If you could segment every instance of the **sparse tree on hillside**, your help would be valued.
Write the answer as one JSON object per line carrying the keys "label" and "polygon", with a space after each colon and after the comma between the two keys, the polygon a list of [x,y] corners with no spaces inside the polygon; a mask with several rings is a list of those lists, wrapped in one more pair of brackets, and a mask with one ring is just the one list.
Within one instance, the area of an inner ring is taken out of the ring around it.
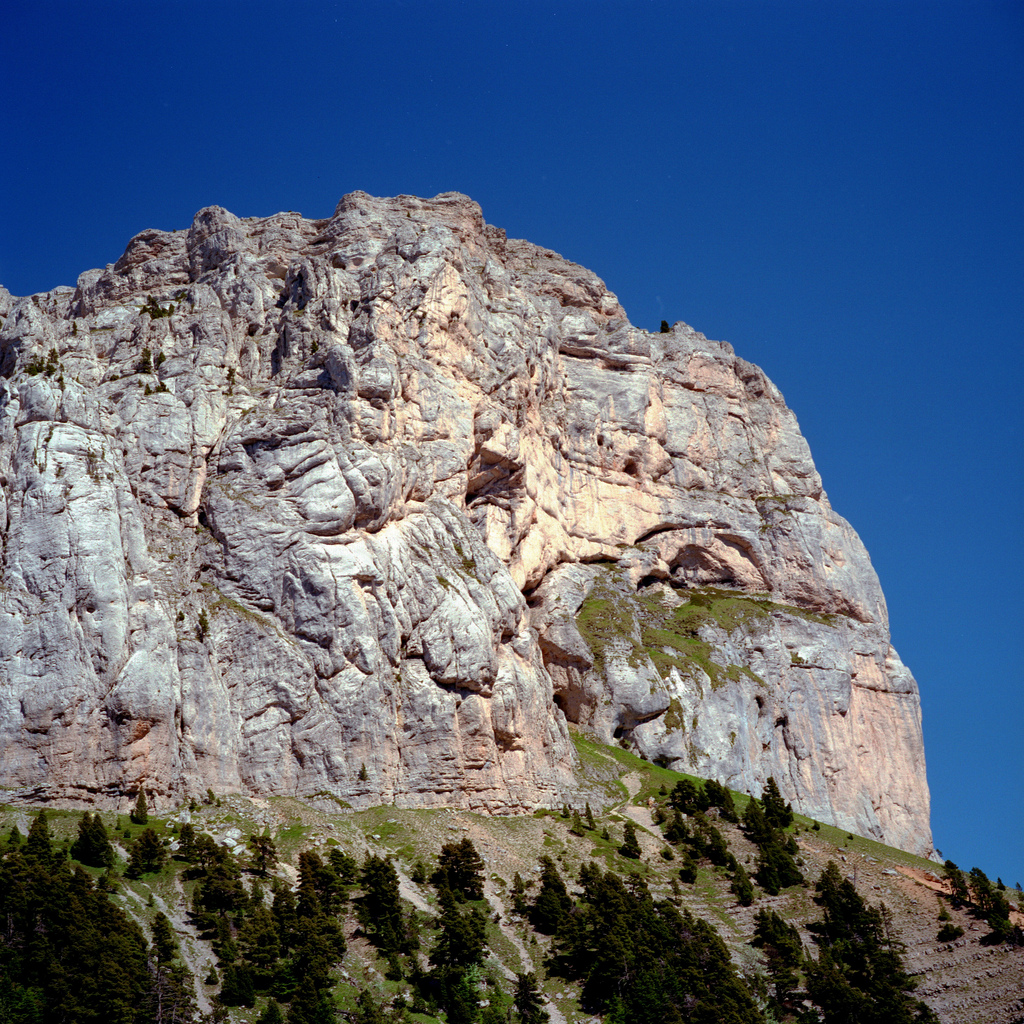
{"label": "sparse tree on hillside", "polygon": [[264,877],[277,865],[277,854],[276,845],[267,828],[265,828],[262,834],[253,834],[249,836],[247,844],[251,853],[252,865],[257,874]]}
{"label": "sparse tree on hillside", "polygon": [[627,819],[623,828],[624,833],[623,842],[618,851],[622,856],[632,859],[641,859],[642,852],[636,834],[636,826],[632,821]]}
{"label": "sparse tree on hillside", "polygon": [[92,815],[86,811],[79,823],[77,837],[71,848],[72,857],[84,864],[94,867],[111,867],[115,862],[115,854],[99,813]]}
{"label": "sparse tree on hillside", "polygon": [[439,889],[449,888],[458,900],[483,900],[483,874],[484,864],[471,840],[465,838],[458,843],[443,845],[438,858],[438,867],[431,877],[432,884]]}
{"label": "sparse tree on hillside", "polygon": [[547,1024],[550,1018],[549,1014],[544,1008],[544,1001],[539,989],[536,976],[532,971],[525,974],[517,974],[514,1004],[522,1024]]}
{"label": "sparse tree on hillside", "polygon": [[130,815],[130,820],[135,824],[140,825],[144,825],[148,823],[148,807],[147,800],[144,788],[140,787],[134,808]]}
{"label": "sparse tree on hillside", "polygon": [[564,883],[553,861],[548,856],[541,856],[540,861],[542,869],[540,890],[530,912],[530,920],[536,930],[548,935],[555,935],[563,924],[572,904]]}
{"label": "sparse tree on hillside", "polygon": [[761,799],[764,815],[769,825],[773,828],[783,830],[793,823],[793,812],[791,804],[787,803],[782,797],[774,777],[770,776],[767,780]]}

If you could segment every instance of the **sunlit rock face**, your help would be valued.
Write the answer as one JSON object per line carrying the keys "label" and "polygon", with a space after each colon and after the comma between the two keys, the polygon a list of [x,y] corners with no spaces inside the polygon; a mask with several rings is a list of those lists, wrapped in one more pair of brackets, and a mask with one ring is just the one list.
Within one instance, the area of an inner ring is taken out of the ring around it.
{"label": "sunlit rock face", "polygon": [[917,686],[890,646],[884,599],[863,545],[828,502],[793,414],[761,370],[681,323],[658,335],[631,326],[613,293],[591,272],[484,223],[479,206],[460,194],[382,199],[354,192],[324,221],[287,214],[244,220],[216,207],[199,211],[189,231],[140,233],[115,265],[82,274],[76,286],[16,300],[0,289],[0,471],[3,536],[0,625],[0,786],[41,797],[113,805],[144,785],[157,803],[219,791],[329,795],[353,804],[453,805],[501,813],[572,800],[575,754],[566,719],[649,757],[757,793],[770,774],[799,810],[920,853],[932,850]]}

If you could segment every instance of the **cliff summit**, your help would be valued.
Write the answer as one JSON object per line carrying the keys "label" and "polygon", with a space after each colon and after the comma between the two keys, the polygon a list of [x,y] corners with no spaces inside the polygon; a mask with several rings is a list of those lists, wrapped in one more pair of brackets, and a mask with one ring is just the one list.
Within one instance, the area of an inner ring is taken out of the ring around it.
{"label": "cliff summit", "polygon": [[207,791],[323,795],[355,805],[452,806],[501,813],[572,801],[575,754],[569,722],[657,761],[758,795],[770,775],[801,812],[920,854],[932,852],[917,685],[890,645],[885,599],[860,538],[830,506],[793,413],[761,370],[682,323],[654,335],[631,325],[616,298],[592,272],[486,224],[478,206],[462,194],[381,199],[353,192],[323,221],[291,213],[243,220],[216,206],[198,212],[189,231],[142,231],[114,265],[82,274],[76,286],[16,300],[0,288],[0,525],[0,786],[26,797],[124,808],[141,787],[159,807]]}

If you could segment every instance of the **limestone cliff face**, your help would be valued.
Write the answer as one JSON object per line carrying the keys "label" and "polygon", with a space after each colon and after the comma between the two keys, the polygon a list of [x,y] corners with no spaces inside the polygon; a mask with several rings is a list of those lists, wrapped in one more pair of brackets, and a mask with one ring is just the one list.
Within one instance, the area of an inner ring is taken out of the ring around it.
{"label": "limestone cliff face", "polygon": [[158,803],[213,790],[334,795],[356,805],[384,802],[513,811],[569,798],[575,757],[565,718],[653,757],[757,793],[769,774],[802,811],[922,853],[931,849],[917,686],[890,646],[884,598],[859,538],[830,507],[794,417],[762,371],[682,324],[655,336],[631,326],[614,296],[593,273],[485,224],[478,206],[459,194],[383,199],[352,193],[328,220],[240,219],[217,207],[201,210],[188,231],[140,233],[116,264],[81,275],[77,286],[17,300],[0,290],[0,521],[3,531],[0,619],[0,786],[55,799],[117,802],[143,784]]}

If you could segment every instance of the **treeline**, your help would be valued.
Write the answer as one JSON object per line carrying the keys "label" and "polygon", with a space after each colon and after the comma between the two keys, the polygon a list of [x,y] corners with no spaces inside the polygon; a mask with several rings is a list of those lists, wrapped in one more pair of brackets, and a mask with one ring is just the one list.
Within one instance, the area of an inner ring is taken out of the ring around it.
{"label": "treeline", "polygon": [[[74,842],[54,842],[44,811],[36,817],[26,840],[14,829],[0,848],[0,1024],[198,1022],[196,981],[215,991],[210,1022],[226,1019],[231,1007],[260,1007],[259,1024],[400,1024],[410,1012],[443,1018],[450,1024],[546,1024],[539,979],[527,968],[510,983],[487,957],[493,910],[485,900],[484,863],[470,839],[442,845],[433,865],[415,864],[411,880],[434,888],[437,914],[423,913],[401,899],[399,875],[391,859],[368,854],[361,863],[339,848],[299,853],[296,885],[277,877],[278,852],[269,831],[250,836],[244,861],[188,823],[179,826],[174,842],[149,824],[144,801],[132,812],[133,829],[118,829],[128,857],[120,859],[99,815],[83,814]],[[671,889],[660,899],[648,886],[638,828],[627,819],[618,842],[590,813],[563,812],[573,834],[601,839],[622,857],[620,873],[584,862],[575,878],[563,877],[556,861],[542,855],[537,880],[527,883],[516,873],[510,893],[515,914],[539,937],[547,974],[579,987],[582,1009],[616,1024],[756,1024],[793,1021],[803,1024],[928,1024],[935,1015],[914,997],[914,983],[903,966],[903,949],[885,906],[870,907],[831,861],[812,886],[819,914],[804,926],[812,941],[768,906],[756,910],[753,944],[764,958],[764,973],[741,976],[715,928],[683,907],[682,888],[714,873],[727,882],[738,904],[748,906],[788,888],[807,886],[793,833],[793,813],[772,779],[739,815],[730,792],[718,784],[681,780],[653,809],[664,838],[661,867],[672,863]],[[179,876],[190,893],[186,917],[217,958],[202,979],[191,977],[169,919],[149,906],[147,932],[115,902],[121,868],[128,879]],[[353,934],[370,942],[396,995],[385,1003],[366,990],[342,1013],[336,976]],[[976,868],[967,876],[947,862],[953,902],[971,903],[993,928],[991,941],[1019,940],[1003,891]],[[756,849],[750,874],[730,848],[737,828]]]}
{"label": "treeline", "polygon": [[[759,1001],[775,1020],[821,1024],[898,1024],[936,1021],[931,1009],[912,996],[916,983],[904,970],[901,945],[885,905],[869,907],[834,863],[830,861],[813,888],[823,918],[807,923],[816,951],[804,948],[798,929],[768,908],[757,911],[753,944],[765,955],[767,976],[762,982],[755,978]],[[768,779],[761,798],[752,798],[739,816],[730,791],[711,779],[702,785],[681,779],[655,810],[654,819],[661,824],[666,842],[684,851],[679,880],[693,884],[701,862],[727,875],[738,903],[750,907],[758,898],[753,882],[767,895],[776,896],[785,888],[807,885],[798,857],[799,851],[792,829],[794,817],[791,805],[785,802],[773,777]],[[738,825],[744,836],[757,848],[753,878],[749,876],[708,814],[713,811],[717,819]]]}
{"label": "treeline", "polygon": [[[968,906],[989,925],[992,931],[981,939],[982,944],[1011,943],[1024,946],[1024,930],[1010,921],[1011,908],[1001,879],[993,884],[982,869],[974,866],[967,875],[952,861],[947,859],[944,864],[945,877],[950,887],[950,897],[956,907]],[[955,929],[950,925],[944,925],[938,936],[940,941],[954,940],[962,933],[962,929]]]}
{"label": "treeline", "polygon": [[[68,860],[68,846],[54,843],[45,812],[38,813],[25,840],[14,829],[6,842],[0,862],[0,1021],[12,1024],[48,1024],[59,1021],[105,1024],[142,1024],[192,1021],[196,1013],[194,991],[189,973],[176,957],[176,942],[165,918],[154,925],[154,942],[150,942],[137,923],[118,907],[84,869]],[[106,847],[83,847],[81,833],[75,849],[108,867]]]}

